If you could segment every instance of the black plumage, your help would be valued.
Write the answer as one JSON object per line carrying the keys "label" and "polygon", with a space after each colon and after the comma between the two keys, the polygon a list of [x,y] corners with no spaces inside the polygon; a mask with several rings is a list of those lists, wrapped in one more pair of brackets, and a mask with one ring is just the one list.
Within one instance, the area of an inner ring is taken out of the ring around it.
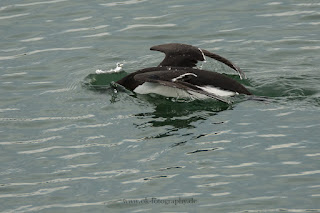
{"label": "black plumage", "polygon": [[236,81],[220,73],[193,68],[198,61],[204,61],[206,56],[217,60],[225,64],[238,72],[241,78],[245,78],[244,73],[235,65],[231,61],[209,51],[185,44],[172,43],[170,44],[165,44],[152,47],[150,49],[165,53],[165,59],[160,63],[158,67],[152,67],[139,70],[117,81],[117,83],[132,91],[147,82],[164,86],[183,90],[188,92],[192,92],[204,95],[208,97],[229,103],[229,101],[224,97],[204,89],[204,87],[208,87],[217,88],[221,90],[233,92],[236,94],[243,94],[252,95],[246,88]]}

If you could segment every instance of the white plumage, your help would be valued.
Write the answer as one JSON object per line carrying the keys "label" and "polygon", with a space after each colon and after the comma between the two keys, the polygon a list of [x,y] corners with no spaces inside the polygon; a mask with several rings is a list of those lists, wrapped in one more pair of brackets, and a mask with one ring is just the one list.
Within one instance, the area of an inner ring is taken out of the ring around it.
{"label": "white plumage", "polygon": [[[156,94],[161,95],[167,97],[177,97],[181,98],[200,99],[206,99],[210,98],[210,97],[204,94],[198,93],[194,91],[188,90],[184,90],[182,89],[165,86],[157,83],[146,82],[134,89],[134,92],[140,94]],[[222,97],[230,97],[236,94],[235,92],[232,92],[220,89],[215,87],[209,86],[202,86],[204,87],[196,86],[200,89],[213,95],[219,96]]]}

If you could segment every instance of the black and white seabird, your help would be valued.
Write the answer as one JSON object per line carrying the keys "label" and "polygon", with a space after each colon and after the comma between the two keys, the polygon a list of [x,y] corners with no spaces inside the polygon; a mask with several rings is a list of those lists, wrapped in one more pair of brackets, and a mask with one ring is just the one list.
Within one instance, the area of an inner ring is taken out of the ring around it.
{"label": "black and white seabird", "polygon": [[127,89],[139,94],[156,94],[168,97],[199,99],[212,98],[226,103],[230,103],[229,97],[239,94],[243,94],[252,95],[246,88],[236,81],[220,73],[194,68],[198,61],[206,61],[205,56],[207,56],[223,63],[235,70],[239,75],[241,79],[245,78],[244,73],[235,65],[227,59],[203,49],[185,44],[173,43],[152,46],[150,50],[159,51],[165,53],[165,58],[157,67],[153,67],[142,69],[130,74],[116,82]]}

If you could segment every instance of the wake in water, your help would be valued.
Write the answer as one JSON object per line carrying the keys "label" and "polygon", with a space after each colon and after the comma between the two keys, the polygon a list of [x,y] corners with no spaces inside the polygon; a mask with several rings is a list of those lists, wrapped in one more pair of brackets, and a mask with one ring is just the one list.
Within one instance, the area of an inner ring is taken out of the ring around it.
{"label": "wake in water", "polygon": [[112,73],[116,73],[121,71],[123,66],[123,64],[118,62],[117,64],[116,62],[116,68],[108,70],[109,71],[99,70],[101,69],[96,70],[96,74]]}
{"label": "wake in water", "polygon": [[117,81],[122,78],[128,75],[123,69],[123,63],[117,62],[115,68],[108,70],[104,70],[98,69],[93,73],[92,73],[85,77],[85,78],[82,83],[82,85],[90,89],[92,89],[98,91],[105,91],[105,90],[110,88],[110,84]]}

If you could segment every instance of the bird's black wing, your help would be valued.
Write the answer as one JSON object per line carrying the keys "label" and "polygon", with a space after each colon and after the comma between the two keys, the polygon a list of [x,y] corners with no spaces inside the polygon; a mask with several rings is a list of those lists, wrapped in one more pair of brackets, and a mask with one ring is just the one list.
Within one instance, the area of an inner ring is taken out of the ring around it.
{"label": "bird's black wing", "polygon": [[221,62],[233,69],[238,73],[241,79],[245,79],[246,77],[243,71],[237,66],[227,59],[221,56],[208,51],[204,49],[201,49],[204,55]]}
{"label": "bird's black wing", "polygon": [[204,61],[205,59],[199,48],[190,45],[184,44],[174,43],[170,43],[168,44],[164,44],[151,47],[150,50],[153,50],[163,52],[165,55],[165,59],[158,65],[161,66],[184,67],[195,67],[198,61]]}
{"label": "bird's black wing", "polygon": [[204,61],[206,56],[221,62],[233,69],[238,73],[241,79],[245,78],[245,75],[243,71],[229,60],[219,55],[210,52],[204,49],[199,48],[191,45],[176,43],[170,43],[168,44],[164,44],[151,47],[150,50],[153,50],[163,52],[165,56],[164,60],[158,65],[160,66],[183,67],[191,67],[189,68],[195,67],[198,61]]}

